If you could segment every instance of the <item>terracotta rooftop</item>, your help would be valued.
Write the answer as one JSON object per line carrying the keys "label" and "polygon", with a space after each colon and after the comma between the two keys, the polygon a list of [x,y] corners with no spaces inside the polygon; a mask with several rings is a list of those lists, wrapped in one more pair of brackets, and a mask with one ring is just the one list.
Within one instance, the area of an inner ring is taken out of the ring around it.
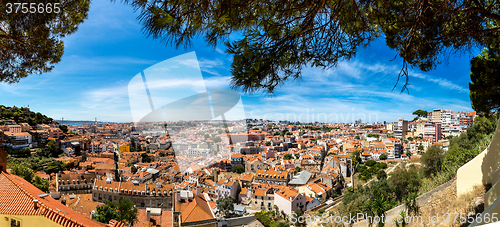
{"label": "terracotta rooftop", "polygon": [[[72,227],[95,226],[106,226],[105,224],[89,219],[67,207],[49,196],[44,196],[43,192],[20,177],[3,172],[0,172],[0,213],[4,214],[27,215],[41,215],[63,226]],[[38,208],[35,209],[33,200],[38,199]]]}
{"label": "terracotta rooftop", "polygon": [[176,200],[177,195],[174,196],[174,212],[181,212],[181,222],[184,223],[195,222],[213,219],[215,218],[213,215],[208,203],[205,199],[199,196],[194,195],[193,199],[189,200],[185,200],[179,201]]}

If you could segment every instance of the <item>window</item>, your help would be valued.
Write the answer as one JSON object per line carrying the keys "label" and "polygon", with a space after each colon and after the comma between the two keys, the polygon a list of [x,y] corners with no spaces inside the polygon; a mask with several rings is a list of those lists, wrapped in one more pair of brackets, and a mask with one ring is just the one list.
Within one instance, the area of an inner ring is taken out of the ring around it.
{"label": "window", "polygon": [[255,204],[257,204],[257,201],[255,201]]}
{"label": "window", "polygon": [[21,226],[20,221],[21,220],[18,220],[11,218],[11,227],[20,227]]}

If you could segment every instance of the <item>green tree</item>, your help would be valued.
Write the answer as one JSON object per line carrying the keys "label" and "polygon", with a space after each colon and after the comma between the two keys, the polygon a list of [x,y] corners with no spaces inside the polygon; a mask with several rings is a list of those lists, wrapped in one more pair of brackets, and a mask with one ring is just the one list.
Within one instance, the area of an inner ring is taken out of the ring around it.
{"label": "green tree", "polygon": [[306,222],[304,221],[300,222],[298,221],[299,217],[302,217],[303,215],[303,213],[301,209],[298,209],[294,211],[295,217],[297,220],[297,222],[292,224],[294,224],[294,225],[302,227],[306,226]]}
{"label": "green tree", "polygon": [[444,160],[445,154],[443,149],[436,145],[433,145],[428,148],[426,152],[422,154],[421,159],[420,159],[422,164],[424,168],[424,172],[426,176],[429,176],[438,172],[441,170],[442,164]]}
{"label": "green tree", "polygon": [[362,160],[361,158],[361,154],[359,150],[354,150],[356,151],[352,152],[351,157],[353,169],[359,162],[360,164]]}
{"label": "green tree", "polygon": [[371,167],[377,164],[377,162],[373,160],[369,160],[367,161],[366,161],[365,165]]}
{"label": "green tree", "polygon": [[442,166],[448,170],[454,172],[458,168],[471,160],[488,147],[495,133],[497,122],[497,117],[494,115],[487,115],[483,116],[477,116],[474,121],[473,125],[467,129],[467,131],[459,136],[453,137],[450,141],[449,149],[445,154],[445,160]]}
{"label": "green tree", "polygon": [[138,209],[135,207],[135,203],[123,197],[118,197],[118,203],[108,203],[113,205],[112,207],[115,209],[118,214],[118,219],[116,219],[116,220],[129,224],[131,227],[137,219],[137,213]]}
{"label": "green tree", "polygon": [[12,168],[11,173],[13,174],[21,177],[27,181],[31,183],[35,174],[34,174],[33,170],[32,170],[27,167],[23,165],[14,165]]}
{"label": "green tree", "polygon": [[227,217],[230,213],[234,211],[234,207],[235,199],[231,196],[227,196],[229,197],[220,198],[216,201],[216,205],[219,211],[221,211]]}
{"label": "green tree", "polygon": [[298,166],[296,166],[295,169],[296,172],[300,172],[301,170],[302,169]]}
{"label": "green tree", "polygon": [[44,192],[48,193],[49,191],[49,182],[47,180],[40,178],[42,177],[36,176],[35,176],[33,181],[32,184],[39,189]]}
{"label": "green tree", "polygon": [[123,197],[118,196],[118,202],[112,202],[109,200],[105,202],[105,204],[96,208],[96,215],[92,217],[95,220],[104,223],[109,223],[110,220],[113,219],[117,220],[129,225],[129,226],[133,226],[134,222],[137,221],[137,208],[135,207],[135,203]]}
{"label": "green tree", "polygon": [[[59,4],[60,13],[22,13],[20,8],[16,13],[16,6],[8,3],[2,3],[1,8],[0,20],[5,25],[0,28],[0,70],[0,82],[14,83],[31,74],[39,74],[46,73],[52,70],[55,64],[59,62],[63,54],[64,45],[62,38],[73,33],[77,30],[79,24],[83,22],[87,17],[90,1],[86,0],[64,0],[56,2]],[[53,10],[56,10],[54,5]],[[53,3],[57,1],[50,1]]]}
{"label": "green tree", "polygon": [[394,49],[403,60],[403,71],[398,78],[405,77],[403,89],[409,84],[407,66],[417,66],[424,71],[432,70],[441,61],[440,56],[447,56],[451,51],[464,52],[476,45],[483,46],[497,41],[500,22],[499,4],[487,0],[415,1],[408,2],[367,0],[349,1],[332,1],[310,2],[281,0],[277,1],[240,1],[228,3],[224,1],[195,2],[185,1],[125,0],[141,13],[140,20],[147,35],[176,47],[189,47],[194,37],[203,37],[208,44],[214,47],[221,43],[227,44],[226,52],[232,56],[233,61],[231,65],[232,86],[240,88],[246,92],[262,91],[272,93],[277,86],[283,85],[286,81],[299,79],[303,68],[307,66],[328,68],[336,66],[340,61],[352,58],[359,47],[364,47],[378,37],[383,37],[388,47]]}
{"label": "green tree", "polygon": [[388,157],[387,154],[383,153],[385,154],[381,154],[379,157],[380,160],[387,160]]}
{"label": "green tree", "polygon": [[216,137],[213,137],[210,139],[216,143],[221,142],[221,137],[219,136],[214,136]]}
{"label": "green tree", "polygon": [[43,149],[37,149],[36,151],[36,155],[40,157],[49,157],[51,156],[51,152],[47,149],[45,148],[41,148]]}
{"label": "green tree", "polygon": [[377,179],[378,180],[387,179],[387,173],[383,170],[379,170],[376,175]]}
{"label": "green tree", "polygon": [[488,113],[497,111],[500,107],[500,78],[496,75],[500,75],[500,55],[497,50],[491,48],[487,49],[484,49],[481,54],[475,57],[471,61],[471,71],[470,75],[471,81],[469,85],[471,104],[473,109],[480,113]]}
{"label": "green tree", "polygon": [[270,146],[271,144],[271,142],[270,141],[266,141],[265,144],[266,146]]}
{"label": "green tree", "polygon": [[409,149],[406,153],[406,154],[409,159],[410,157],[411,159],[412,153]]}
{"label": "green tree", "polygon": [[67,133],[68,131],[68,129],[67,125],[59,125],[59,128],[64,132],[62,133]]}
{"label": "green tree", "polygon": [[136,138],[132,137],[130,139],[130,144],[131,150],[132,148],[137,149],[137,147]]}
{"label": "green tree", "polygon": [[245,167],[242,165],[238,165],[232,168],[232,172],[240,174],[245,172]]}
{"label": "green tree", "polygon": [[412,165],[407,168],[403,165],[404,166],[400,165],[395,171],[390,174],[392,176],[387,180],[389,180],[389,184],[392,188],[395,196],[398,201],[402,202],[404,197],[409,194],[418,192],[420,186],[422,181],[419,176],[418,171],[414,165]]}
{"label": "green tree", "polygon": [[31,154],[31,149],[28,147],[26,147],[23,152],[26,156],[27,155]]}
{"label": "green tree", "polygon": [[415,111],[411,114],[414,115],[416,115],[418,117],[427,117],[428,113],[428,112],[424,110],[419,109]]}
{"label": "green tree", "polygon": [[424,150],[424,146],[423,145],[419,145],[418,148],[419,153],[422,153]]}
{"label": "green tree", "polygon": [[284,160],[289,160],[294,159],[293,155],[289,154],[285,154],[283,157]]}
{"label": "green tree", "polygon": [[49,152],[51,153],[52,157],[57,157],[58,155],[57,149],[56,142],[52,140],[51,140],[46,144],[48,145],[46,145]]}
{"label": "green tree", "polygon": [[142,153],[141,155],[142,159],[142,163],[150,163],[152,160],[150,156],[146,153]]}
{"label": "green tree", "polygon": [[118,214],[114,208],[108,204],[104,204],[106,205],[97,206],[95,216],[94,214],[93,219],[99,222],[108,224],[111,219],[117,220],[118,218]]}

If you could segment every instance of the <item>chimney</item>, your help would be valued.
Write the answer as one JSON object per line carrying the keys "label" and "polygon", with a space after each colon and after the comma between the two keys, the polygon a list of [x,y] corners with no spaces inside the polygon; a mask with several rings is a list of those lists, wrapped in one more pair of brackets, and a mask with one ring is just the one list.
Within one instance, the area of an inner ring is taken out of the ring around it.
{"label": "chimney", "polygon": [[38,210],[38,201],[39,200],[35,199],[33,200],[34,206],[35,211],[37,208]]}
{"label": "chimney", "polygon": [[177,191],[175,195],[177,201],[180,202],[181,202],[181,198],[180,191]]}
{"label": "chimney", "polygon": [[201,197],[201,194],[200,189],[198,186],[196,189],[196,196]]}
{"label": "chimney", "polygon": [[151,222],[150,221],[151,208],[146,208],[147,220],[147,222]]}

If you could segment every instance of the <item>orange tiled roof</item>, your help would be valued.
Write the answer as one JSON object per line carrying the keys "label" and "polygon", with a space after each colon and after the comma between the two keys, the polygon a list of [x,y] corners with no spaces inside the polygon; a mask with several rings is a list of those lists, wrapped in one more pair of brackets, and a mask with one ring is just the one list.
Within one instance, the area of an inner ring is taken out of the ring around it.
{"label": "orange tiled roof", "polygon": [[[106,225],[84,217],[84,216],[72,210],[49,196],[39,197],[43,192],[25,180],[17,176],[2,172],[0,174],[0,213],[4,214],[27,215],[41,215],[63,226],[72,227],[95,226],[106,226]],[[35,209],[33,200],[38,199],[38,208]]]}
{"label": "orange tiled roof", "polygon": [[177,201],[174,197],[175,204],[174,206],[175,212],[181,212],[181,222],[184,223],[194,222],[207,220],[214,219],[214,217],[212,213],[209,205],[207,201],[201,197],[194,195],[193,200],[189,201]]}

